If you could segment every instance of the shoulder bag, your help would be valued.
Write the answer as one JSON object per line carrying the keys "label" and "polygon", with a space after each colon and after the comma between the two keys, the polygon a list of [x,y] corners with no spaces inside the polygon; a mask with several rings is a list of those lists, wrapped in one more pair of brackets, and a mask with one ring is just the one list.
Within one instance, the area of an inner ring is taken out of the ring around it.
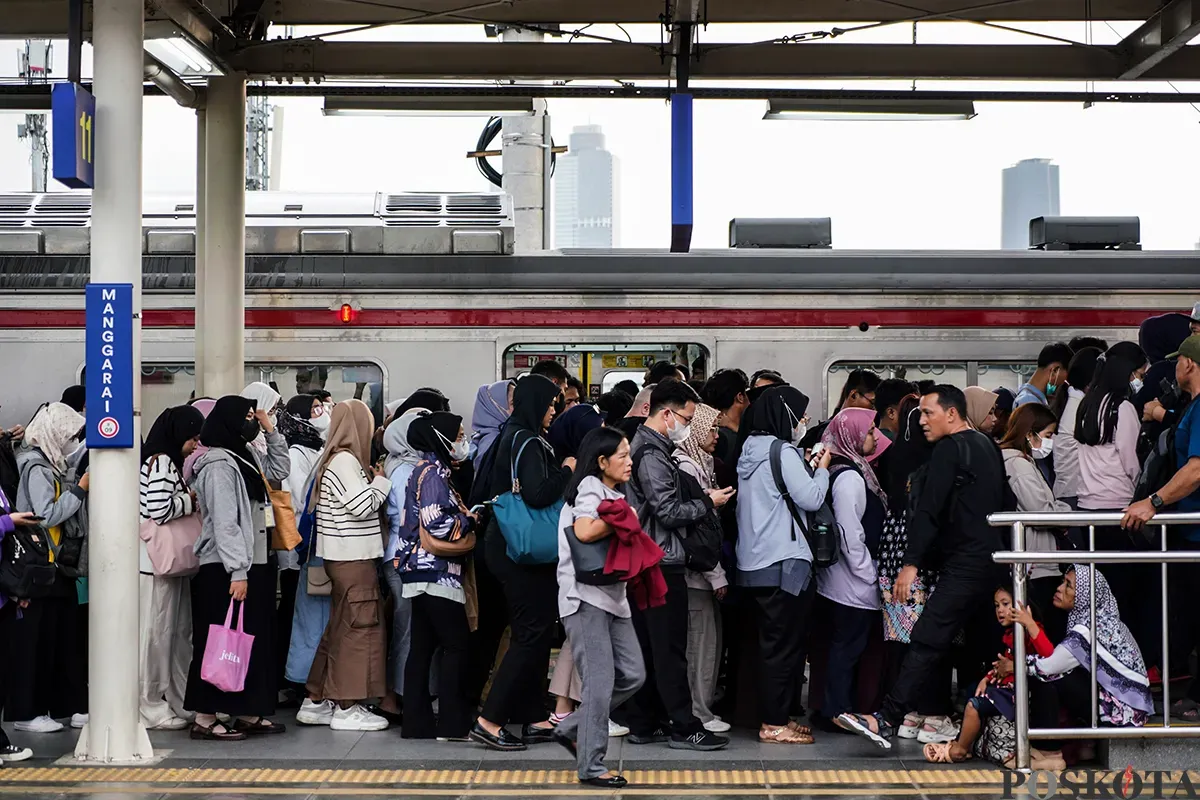
{"label": "shoulder bag", "polygon": [[557,559],[557,538],[560,513],[564,503],[561,499],[547,508],[530,509],[521,496],[517,468],[521,456],[528,445],[538,437],[531,435],[515,452],[511,466],[512,489],[498,497],[492,506],[495,518],[506,543],[507,556],[516,563],[526,565],[555,563]]}
{"label": "shoulder bag", "polygon": [[[445,540],[434,537],[429,533],[418,513],[418,529],[421,549],[437,557],[446,558],[461,558],[474,550],[476,545],[476,534],[472,531],[466,533],[455,540]],[[418,508],[422,507],[419,501],[421,489],[431,469],[436,469],[436,465],[428,464],[418,477],[417,488]]]}

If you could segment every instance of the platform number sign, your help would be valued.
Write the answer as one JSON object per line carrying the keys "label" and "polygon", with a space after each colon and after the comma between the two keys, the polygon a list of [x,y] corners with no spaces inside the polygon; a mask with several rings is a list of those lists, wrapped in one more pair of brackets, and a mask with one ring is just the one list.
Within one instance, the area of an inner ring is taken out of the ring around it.
{"label": "platform number sign", "polygon": [[69,187],[79,189],[94,188],[95,136],[95,98],[78,83],[61,83],[54,86],[52,93],[53,163],[53,178]]}
{"label": "platform number sign", "polygon": [[88,284],[86,291],[86,376],[87,446],[92,449],[109,448],[130,448],[134,446],[133,425],[134,412],[133,335],[133,284]]}

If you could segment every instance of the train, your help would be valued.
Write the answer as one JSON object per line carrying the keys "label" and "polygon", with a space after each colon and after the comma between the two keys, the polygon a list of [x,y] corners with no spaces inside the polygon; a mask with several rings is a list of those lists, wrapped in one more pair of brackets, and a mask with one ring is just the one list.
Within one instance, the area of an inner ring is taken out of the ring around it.
{"label": "train", "polygon": [[[849,370],[866,367],[883,375],[1015,388],[1032,373],[1042,344],[1086,333],[1113,341],[1136,338],[1139,323],[1152,315],[1189,310],[1200,297],[1200,252],[1135,250],[1041,251],[886,251],[725,249],[678,254],[652,250],[560,250],[514,255],[512,200],[499,194],[375,193],[332,195],[263,192],[246,195],[245,378],[276,383],[284,397],[315,388],[367,401],[381,421],[385,404],[423,386],[438,386],[468,422],[479,385],[522,375],[540,358],[556,358],[581,380],[593,398],[626,378],[640,385],[647,365],[662,358],[686,365],[701,378],[720,368],[775,369],[812,397],[811,417],[828,416]],[[84,376],[84,289],[88,275],[89,193],[0,194],[0,372],[6,376],[0,395],[0,427],[26,423],[36,408]],[[190,398],[195,390],[195,207],[187,196],[149,196],[144,200],[142,419]]]}

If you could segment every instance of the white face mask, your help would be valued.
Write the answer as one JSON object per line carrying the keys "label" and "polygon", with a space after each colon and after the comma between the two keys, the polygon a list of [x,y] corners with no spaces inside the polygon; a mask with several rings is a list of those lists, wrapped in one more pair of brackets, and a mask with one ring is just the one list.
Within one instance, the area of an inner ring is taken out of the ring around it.
{"label": "white face mask", "polygon": [[680,445],[688,439],[690,435],[690,424],[684,424],[679,415],[672,413],[678,423],[675,427],[668,430],[668,436],[671,441],[677,445]]}
{"label": "white face mask", "polygon": [[1143,379],[1134,377],[1131,381],[1130,385],[1132,392],[1135,394],[1139,393],[1144,387],[1144,383]]}
{"label": "white face mask", "polygon": [[1052,454],[1054,441],[1053,437],[1047,436],[1040,439],[1040,446],[1032,449],[1033,456],[1037,459],[1044,459],[1048,457]]}
{"label": "white face mask", "polygon": [[803,419],[799,419],[785,402],[784,406],[790,418],[793,425],[793,431],[791,444],[798,446],[808,432],[807,424]]}
{"label": "white face mask", "polygon": [[322,439],[326,438],[328,432],[331,424],[331,419],[329,413],[323,413],[318,416],[311,419],[310,422],[313,426],[320,434]]}
{"label": "white face mask", "polygon": [[447,445],[451,459],[456,462],[464,461],[468,457],[470,450],[470,442],[466,439],[461,439],[451,442],[448,439],[435,429],[435,434]]}

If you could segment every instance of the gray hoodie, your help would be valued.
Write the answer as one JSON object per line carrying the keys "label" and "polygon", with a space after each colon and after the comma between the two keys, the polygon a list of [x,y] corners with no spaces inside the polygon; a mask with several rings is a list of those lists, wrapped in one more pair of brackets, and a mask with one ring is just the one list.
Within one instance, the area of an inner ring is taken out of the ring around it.
{"label": "gray hoodie", "polygon": [[[237,461],[227,450],[212,447],[196,463],[192,486],[197,493],[202,521],[202,532],[195,545],[195,551],[201,565],[223,564],[232,581],[245,581],[251,564],[266,564],[268,556],[268,540],[266,524],[266,503],[251,500],[246,492]],[[259,465],[269,480],[283,482],[291,469],[286,439],[277,432],[265,435],[268,449],[265,462]],[[258,454],[251,450],[251,454],[258,463]]]}
{"label": "gray hoodie", "polygon": [[[813,557],[804,534],[795,523],[774,480],[769,460],[771,444],[776,438],[768,435],[753,435],[746,440],[737,467],[739,479],[737,512],[738,534],[736,553],[739,573],[759,570],[790,559],[797,559],[811,563]],[[829,472],[818,468],[810,478],[799,450],[791,445],[785,445],[781,453],[781,464],[784,482],[793,501],[807,522],[807,512],[819,509],[826,498],[829,482]]]}

